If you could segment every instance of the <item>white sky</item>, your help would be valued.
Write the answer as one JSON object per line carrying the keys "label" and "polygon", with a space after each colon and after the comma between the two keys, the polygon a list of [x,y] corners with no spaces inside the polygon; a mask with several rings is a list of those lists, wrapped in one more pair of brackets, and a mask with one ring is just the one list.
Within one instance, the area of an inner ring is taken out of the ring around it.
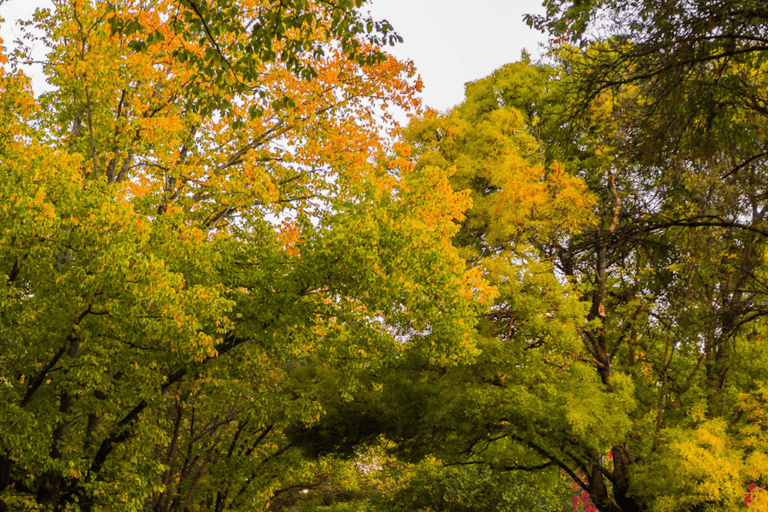
{"label": "white sky", "polygon": [[[448,109],[463,101],[464,83],[482,78],[507,63],[519,60],[522,48],[526,48],[535,58],[540,54],[538,45],[545,40],[543,35],[530,29],[522,20],[524,13],[542,13],[541,0],[371,0],[369,7],[374,19],[387,19],[404,39],[403,43],[389,49],[397,58],[413,60],[424,82],[423,98],[426,105],[441,110]],[[0,29],[0,35],[8,45],[18,34],[12,22],[20,16],[28,16],[36,6],[50,6],[51,2],[43,0],[0,0],[0,15],[7,20]],[[39,91],[44,85],[40,77],[33,77],[34,88]]]}
{"label": "white sky", "polygon": [[529,28],[522,19],[525,13],[541,14],[544,10],[540,0],[373,0],[370,9],[374,18],[388,20],[404,41],[390,50],[396,57],[413,60],[424,82],[423,98],[426,105],[442,111],[454,106],[464,99],[464,83],[485,77],[503,65],[520,59],[522,49],[526,48],[535,59],[540,53],[538,45],[546,40],[545,36]]}

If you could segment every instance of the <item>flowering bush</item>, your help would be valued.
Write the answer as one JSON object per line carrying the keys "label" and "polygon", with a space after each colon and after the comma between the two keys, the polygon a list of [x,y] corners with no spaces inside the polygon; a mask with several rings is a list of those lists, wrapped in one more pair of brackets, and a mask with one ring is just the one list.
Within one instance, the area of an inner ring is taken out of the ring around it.
{"label": "flowering bush", "polygon": [[744,498],[745,504],[750,508],[754,510],[768,510],[768,493],[764,494],[761,492],[764,490],[755,483],[751,483],[749,486],[749,492],[745,493]]}

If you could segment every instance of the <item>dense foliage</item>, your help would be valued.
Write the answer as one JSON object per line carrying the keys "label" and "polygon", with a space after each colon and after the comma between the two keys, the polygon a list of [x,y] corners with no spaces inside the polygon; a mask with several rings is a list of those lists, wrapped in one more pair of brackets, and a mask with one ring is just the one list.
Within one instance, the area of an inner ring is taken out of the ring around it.
{"label": "dense foliage", "polygon": [[[466,99],[450,112],[418,111],[419,82],[411,65],[385,56],[381,44],[397,39],[388,24],[363,18],[359,1],[250,1],[87,2],[71,0],[37,13],[30,24],[51,50],[44,67],[53,91],[36,98],[16,65],[29,57],[23,48],[2,58],[0,122],[0,345],[0,510],[305,511],[503,511],[595,508],[603,512],[703,512],[762,507],[768,476],[767,254],[766,12],[760,2],[594,1],[547,0],[548,15],[529,20],[554,36],[547,64],[524,58],[466,86]],[[398,135],[389,106],[410,110],[411,123]]]}
{"label": "dense foliage", "polygon": [[[283,435],[287,424],[317,419],[323,411],[308,391],[312,382],[294,379],[311,360],[342,370],[372,369],[413,350],[434,361],[464,358],[471,350],[470,326],[483,281],[468,272],[448,240],[465,204],[464,195],[450,190],[445,172],[414,174],[386,133],[395,126],[383,106],[415,107],[419,83],[410,64],[384,58],[379,47],[349,24],[349,16],[366,26],[352,2],[297,2],[290,9],[281,2],[226,2],[202,5],[188,2],[86,2],[75,0],[36,13],[33,24],[50,51],[44,69],[54,90],[35,100],[26,77],[12,66],[25,58],[24,52],[3,57],[0,153],[0,267],[3,275],[0,306],[2,357],[0,368],[0,510],[252,510],[266,507],[281,490],[310,483],[331,464],[304,460]],[[341,396],[358,385],[352,377],[338,379],[329,392]],[[272,23],[276,34],[261,34],[262,21]]]}
{"label": "dense foliage", "polygon": [[[635,132],[625,125],[624,105],[646,101],[640,88],[627,88],[617,97],[602,94],[579,118],[561,117],[571,110],[567,94],[577,77],[568,74],[572,53],[563,50],[564,61],[554,67],[517,62],[467,86],[466,102],[442,116],[431,112],[411,123],[404,135],[413,145],[415,169],[452,168],[454,187],[470,190],[473,205],[454,240],[464,258],[479,267],[499,292],[492,309],[480,319],[477,345],[481,352],[472,362],[452,367],[413,357],[397,359],[380,378],[380,390],[359,395],[359,409],[347,408],[325,417],[313,428],[312,440],[330,438],[336,432],[353,439],[355,432],[344,431],[345,418],[359,424],[372,417],[405,457],[434,453],[450,464],[468,464],[500,471],[546,471],[556,467],[568,475],[600,511],[672,511],[735,510],[743,508],[749,483],[764,484],[768,451],[763,404],[768,366],[764,342],[765,288],[765,176],[757,163],[734,171],[712,137],[698,154],[688,145],[686,156],[644,160],[627,149]],[[729,155],[763,141],[762,121],[747,111],[731,123],[731,136],[743,137],[744,145],[728,148]]]}

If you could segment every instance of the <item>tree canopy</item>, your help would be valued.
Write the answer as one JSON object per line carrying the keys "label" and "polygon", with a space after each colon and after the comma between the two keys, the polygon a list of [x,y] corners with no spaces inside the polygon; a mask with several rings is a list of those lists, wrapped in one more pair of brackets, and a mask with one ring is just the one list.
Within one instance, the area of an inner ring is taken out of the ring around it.
{"label": "tree canopy", "polygon": [[1,324],[0,508],[4,510],[252,510],[265,507],[281,490],[312,483],[329,465],[303,459],[283,434],[287,424],[319,418],[323,409],[294,378],[311,361],[320,360],[352,374],[335,382],[332,392],[341,395],[355,389],[354,370],[375,367],[414,349],[431,360],[460,360],[472,351],[471,324],[484,281],[466,268],[449,242],[467,199],[449,188],[445,172],[412,173],[403,148],[392,145],[386,131],[395,127],[386,107],[416,108],[420,85],[411,64],[384,57],[375,31],[367,38],[361,28],[387,28],[359,17],[356,2],[85,2],[73,0],[36,13],[33,22],[50,51],[44,69],[53,90],[35,99],[26,76],[12,66],[26,54],[3,55],[0,155]]}
{"label": "tree canopy", "polygon": [[[207,511],[552,510],[570,502],[606,512],[708,512],[761,506],[761,488],[768,485],[768,358],[766,350],[767,279],[765,8],[755,3],[546,1],[547,15],[528,20],[553,35],[551,54],[541,63],[525,57],[467,85],[465,101],[445,113],[419,109],[420,82],[412,64],[387,56],[382,45],[398,39],[388,23],[366,19],[359,0],[96,2],[66,0],[24,22],[50,50],[43,67],[52,90],[36,98],[18,65],[30,57],[24,47],[0,55],[0,345],[0,511]],[[409,111],[410,124],[400,132],[389,107]]]}
{"label": "tree canopy", "polygon": [[[497,288],[498,296],[478,324],[477,358],[456,367],[433,363],[416,355],[395,360],[381,376],[380,391],[360,392],[358,411],[348,407],[323,417],[309,436],[309,441],[342,435],[353,440],[356,433],[344,429],[345,421],[361,423],[370,415],[405,458],[436,454],[448,464],[472,465],[500,472],[564,471],[601,511],[736,510],[743,507],[748,484],[764,480],[766,451],[761,403],[768,366],[764,351],[765,208],[760,199],[765,182],[757,165],[734,172],[706,148],[663,160],[643,159],[624,149],[628,135],[622,100],[643,102],[641,88],[623,90],[621,97],[599,96],[578,120],[562,116],[572,110],[564,99],[574,81],[568,60],[553,66],[520,62],[503,67],[484,79],[468,84],[466,101],[446,114],[428,113],[412,122],[403,135],[413,145],[415,169],[451,168],[454,187],[469,190],[473,204],[453,241],[463,255]],[[760,124],[745,113],[742,136],[747,140],[761,140]]]}

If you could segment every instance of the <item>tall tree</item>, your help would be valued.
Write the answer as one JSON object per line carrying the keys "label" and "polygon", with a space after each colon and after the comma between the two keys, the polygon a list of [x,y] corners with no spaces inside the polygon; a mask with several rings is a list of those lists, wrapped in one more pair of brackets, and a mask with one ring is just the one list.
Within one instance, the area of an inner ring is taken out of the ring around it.
{"label": "tall tree", "polygon": [[[582,112],[596,101],[608,106],[619,129],[611,138],[612,153],[622,174],[641,186],[622,196],[624,216],[631,216],[628,206],[646,214],[645,229],[660,235],[675,278],[683,268],[689,279],[684,286],[673,286],[676,279],[666,280],[665,300],[671,307],[662,315],[669,337],[667,353],[673,354],[682,347],[678,333],[690,329],[699,340],[691,350],[697,363],[683,373],[690,375],[682,389],[690,390],[700,369],[699,387],[705,403],[699,422],[728,420],[722,439],[742,438],[751,428],[738,423],[751,407],[744,402],[760,390],[764,376],[762,362],[742,358],[762,341],[764,253],[766,229],[763,201],[766,183],[766,110],[760,97],[765,96],[768,13],[761,2],[691,2],[643,0],[635,2],[574,2],[557,0],[546,2],[547,16],[528,19],[560,41],[578,42],[580,49],[565,47],[573,80],[570,90],[579,100],[571,112]],[[751,478],[762,479],[765,471],[753,459],[766,449],[750,439],[745,446],[728,445],[733,460],[749,460]],[[669,399],[667,383],[674,371],[672,360],[664,365],[656,435],[667,425],[668,404],[681,405],[683,398]],[[680,508],[703,507],[706,492],[682,485],[666,492],[700,493],[687,503],[664,498]],[[710,486],[723,492],[728,486],[722,481]],[[713,490],[709,495],[714,502],[722,496]],[[636,198],[633,205],[625,203],[628,197]]]}
{"label": "tall tree", "polygon": [[[477,347],[482,351],[474,362],[453,367],[432,363],[416,354],[396,360],[381,377],[381,387],[359,395],[358,405],[327,416],[313,428],[314,438],[330,438],[340,431],[351,440],[357,432],[344,431],[343,418],[350,416],[376,425],[411,458],[435,453],[449,464],[475,464],[503,471],[540,471],[555,467],[564,470],[602,512],[734,510],[741,507],[750,482],[764,483],[766,453],[765,420],[760,408],[768,367],[764,351],[765,281],[765,175],[757,164],[734,173],[718,147],[705,147],[692,140],[678,153],[645,159],[632,151],[632,142],[644,132],[626,116],[625,105],[649,102],[639,86],[596,96],[576,119],[561,116],[582,99],[566,94],[573,89],[573,54],[565,52],[567,59],[553,68],[524,62],[508,65],[488,77],[468,85],[466,102],[445,115],[427,114],[410,125],[405,134],[414,146],[415,169],[451,168],[454,187],[469,190],[474,203],[454,241],[464,257],[480,267],[499,292],[491,311],[480,319]],[[748,151],[765,136],[760,116],[743,106],[729,123],[717,121],[747,142],[731,152]],[[705,111],[691,122],[705,122]]]}
{"label": "tall tree", "polygon": [[[419,85],[411,65],[383,57],[377,44],[358,33],[366,24],[351,2],[94,2],[71,0],[36,13],[33,21],[50,50],[44,68],[53,91],[35,100],[24,75],[3,67],[0,152],[0,267],[4,276],[0,293],[0,510],[259,510],[284,489],[314,482],[328,467],[304,460],[283,433],[287,424],[318,419],[323,411],[298,376],[312,360],[356,372],[357,378],[413,350],[434,361],[464,358],[473,344],[468,332],[477,303],[471,296],[485,284],[466,269],[449,242],[467,198],[451,190],[443,170],[417,174],[381,130],[394,124],[385,107],[414,108]],[[412,343],[400,335],[413,330],[434,332],[441,343]],[[360,385],[353,378],[339,377],[326,392],[344,394]]]}

